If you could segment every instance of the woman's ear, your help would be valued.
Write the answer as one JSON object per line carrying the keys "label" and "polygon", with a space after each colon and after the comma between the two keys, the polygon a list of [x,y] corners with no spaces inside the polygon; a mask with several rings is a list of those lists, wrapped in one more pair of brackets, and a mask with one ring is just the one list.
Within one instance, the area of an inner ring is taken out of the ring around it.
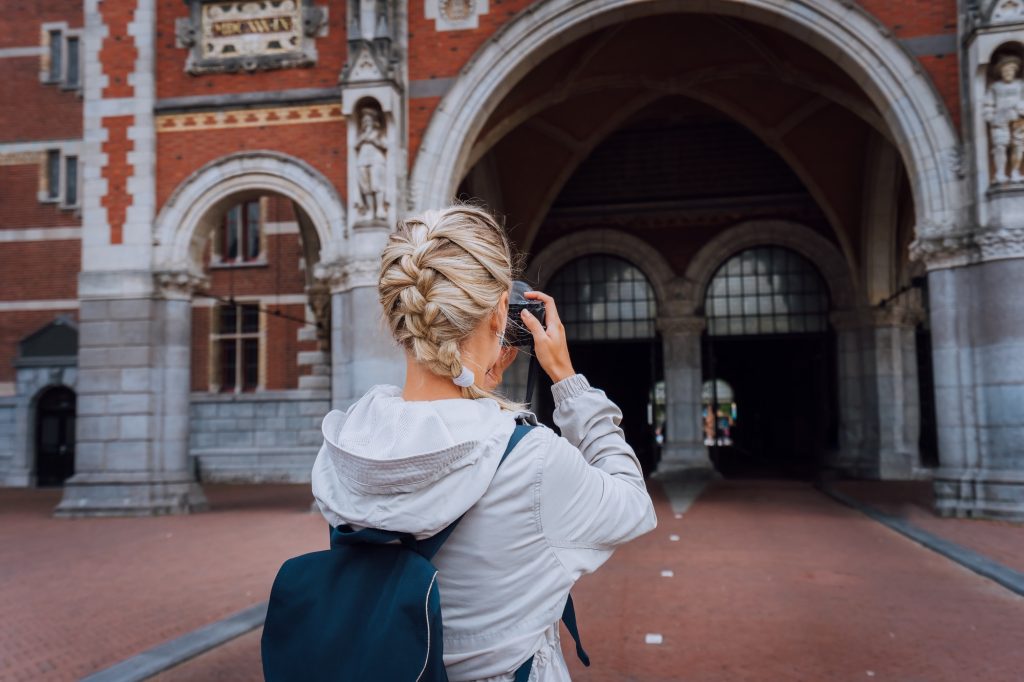
{"label": "woman's ear", "polygon": [[497,306],[491,318],[492,333],[498,334],[504,330],[508,313],[509,299],[509,294],[507,291],[502,293]]}

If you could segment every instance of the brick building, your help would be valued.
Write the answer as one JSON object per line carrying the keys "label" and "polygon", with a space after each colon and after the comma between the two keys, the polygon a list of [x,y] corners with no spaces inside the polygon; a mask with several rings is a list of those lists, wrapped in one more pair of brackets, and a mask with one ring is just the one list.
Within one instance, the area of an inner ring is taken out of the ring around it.
{"label": "brick building", "polygon": [[[0,19],[0,266],[0,482],[16,486],[66,482],[61,515],[157,513],[203,508],[202,481],[303,480],[317,451],[322,414],[345,406],[374,383],[401,381],[402,364],[378,321],[375,287],[376,256],[396,218],[461,196],[477,198],[499,213],[526,260],[526,277],[559,298],[579,369],[624,406],[624,427],[649,470],[713,466],[727,475],[810,475],[827,467],[863,477],[933,479],[940,510],[949,514],[1024,518],[1024,297],[1024,185],[1019,170],[1024,143],[1024,10],[1016,0],[628,0],[258,0],[87,0],[82,4],[18,1]],[[521,390],[526,369],[520,362],[508,389]]]}

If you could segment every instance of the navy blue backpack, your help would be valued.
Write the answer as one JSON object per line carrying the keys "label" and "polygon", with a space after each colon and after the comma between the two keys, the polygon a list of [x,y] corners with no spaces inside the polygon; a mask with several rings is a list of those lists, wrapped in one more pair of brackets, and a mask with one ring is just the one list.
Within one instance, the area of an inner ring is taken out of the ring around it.
{"label": "navy blue backpack", "polygon": [[[442,621],[436,569],[430,561],[461,520],[461,516],[434,537],[418,541],[410,534],[374,529],[355,530],[343,525],[330,529],[330,549],[306,554],[285,561],[273,584],[261,644],[264,678],[269,682],[355,682],[359,681],[404,682],[448,682],[443,660]],[[572,602],[569,596],[562,619],[576,643],[577,654],[586,666],[590,661],[581,645]],[[533,425],[519,423],[515,429],[498,466]],[[526,682],[532,666],[532,656],[515,673],[516,682]]]}

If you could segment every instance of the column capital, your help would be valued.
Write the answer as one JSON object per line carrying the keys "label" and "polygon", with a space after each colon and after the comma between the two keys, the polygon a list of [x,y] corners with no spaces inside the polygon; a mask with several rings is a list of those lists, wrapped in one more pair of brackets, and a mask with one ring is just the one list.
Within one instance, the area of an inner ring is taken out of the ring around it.
{"label": "column capital", "polygon": [[973,231],[953,234],[921,235],[910,244],[911,259],[923,261],[928,270],[951,268],[996,260],[1024,258],[1024,226],[993,226]]}
{"label": "column capital", "polygon": [[156,292],[161,298],[172,299],[190,299],[195,291],[206,291],[210,285],[210,277],[204,273],[196,273],[186,269],[170,270],[157,271],[153,273],[153,278]]}
{"label": "column capital", "polygon": [[314,268],[314,278],[324,283],[331,293],[339,293],[360,287],[376,287],[378,283],[380,264],[379,258],[369,259],[345,260],[341,259],[316,264]]}

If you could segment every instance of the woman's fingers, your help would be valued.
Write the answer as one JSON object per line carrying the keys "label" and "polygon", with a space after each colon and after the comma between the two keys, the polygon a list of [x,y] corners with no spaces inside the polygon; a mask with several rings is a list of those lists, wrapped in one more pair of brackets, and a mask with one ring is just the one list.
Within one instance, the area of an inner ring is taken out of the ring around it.
{"label": "woman's fingers", "polygon": [[545,306],[546,320],[547,326],[559,326],[561,323],[555,302],[551,296],[539,291],[530,291],[523,294],[528,298],[542,301]]}

